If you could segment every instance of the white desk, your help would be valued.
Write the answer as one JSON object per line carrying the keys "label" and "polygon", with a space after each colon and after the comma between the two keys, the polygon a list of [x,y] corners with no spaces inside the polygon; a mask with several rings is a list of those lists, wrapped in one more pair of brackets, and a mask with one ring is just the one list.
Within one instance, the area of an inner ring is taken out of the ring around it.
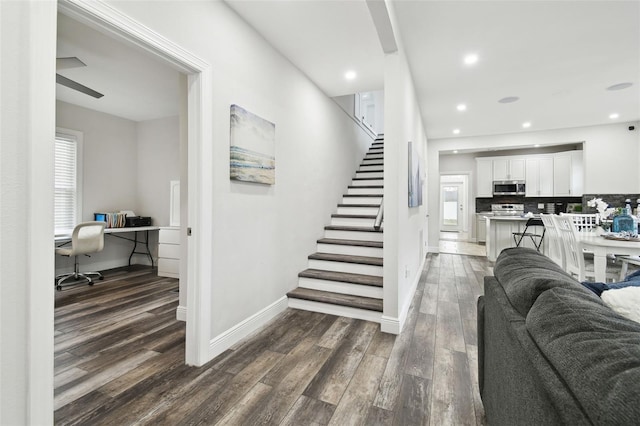
{"label": "white desk", "polygon": [[600,282],[605,282],[606,278],[606,266],[607,262],[606,258],[607,254],[622,255],[630,255],[635,256],[640,255],[640,242],[632,241],[609,240],[597,234],[582,232],[578,241],[582,248],[593,252],[594,256],[594,267],[595,281]]}
{"label": "white desk", "polygon": [[[153,267],[155,266],[154,261],[149,248],[149,231],[159,231],[160,227],[156,226],[142,226],[140,227],[106,228],[104,231],[105,235],[110,235],[114,237],[124,239],[133,242],[133,248],[129,257],[128,264],[131,265],[131,260],[134,254],[142,254],[147,256],[151,261]],[[66,241],[66,243],[59,245],[61,246],[67,244],[71,239],[73,229],[62,232],[62,233],[55,235],[55,241],[58,242]],[[144,232],[145,236],[145,240],[138,240],[138,232]],[[146,251],[136,251],[138,244],[143,244]],[[135,233],[133,238],[117,234],[133,233]]]}

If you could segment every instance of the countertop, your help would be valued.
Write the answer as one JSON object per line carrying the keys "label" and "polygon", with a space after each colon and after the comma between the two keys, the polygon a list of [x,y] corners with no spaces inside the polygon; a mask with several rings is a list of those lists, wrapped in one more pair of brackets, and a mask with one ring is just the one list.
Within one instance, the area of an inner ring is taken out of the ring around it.
{"label": "countertop", "polygon": [[531,218],[533,218],[534,217],[513,216],[487,216],[487,220],[496,221],[526,221]]}

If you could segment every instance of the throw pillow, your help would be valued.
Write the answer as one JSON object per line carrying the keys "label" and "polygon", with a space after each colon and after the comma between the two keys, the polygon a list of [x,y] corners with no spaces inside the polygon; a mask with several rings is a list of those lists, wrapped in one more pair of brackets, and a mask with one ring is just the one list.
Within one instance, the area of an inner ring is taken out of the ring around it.
{"label": "throw pillow", "polygon": [[634,286],[608,290],[607,290],[602,293],[601,297],[604,303],[619,314],[629,319],[640,323],[640,287]]}

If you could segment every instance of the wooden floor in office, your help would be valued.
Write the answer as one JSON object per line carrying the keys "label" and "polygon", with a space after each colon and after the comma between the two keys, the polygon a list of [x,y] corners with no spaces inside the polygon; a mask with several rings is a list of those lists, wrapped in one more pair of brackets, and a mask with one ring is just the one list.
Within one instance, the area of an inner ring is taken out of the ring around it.
{"label": "wooden floor in office", "polygon": [[136,267],[109,272],[104,280],[92,287],[81,286],[56,292],[55,349],[55,424],[227,424],[234,425],[277,424],[296,425],[319,424],[478,425],[486,423],[477,389],[476,300],[482,289],[482,277],[492,273],[491,264],[483,257],[441,254],[429,255],[402,334],[397,336],[380,333],[378,324],[317,313],[288,309],[262,330],[201,368],[184,366],[184,323],[175,320],[177,280],[157,277],[149,268]]}

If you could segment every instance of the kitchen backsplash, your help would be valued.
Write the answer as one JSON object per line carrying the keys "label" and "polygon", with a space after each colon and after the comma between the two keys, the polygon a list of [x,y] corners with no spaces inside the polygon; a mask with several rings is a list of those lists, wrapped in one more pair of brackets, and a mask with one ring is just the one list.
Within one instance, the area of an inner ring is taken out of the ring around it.
{"label": "kitchen backsplash", "polygon": [[631,205],[633,211],[637,206],[637,199],[640,198],[640,194],[586,194],[582,196],[583,211],[586,213],[597,213],[595,208],[588,207],[587,202],[592,199],[597,198],[601,198],[605,202],[611,207],[616,208],[625,206],[625,199],[631,199]]}
{"label": "kitchen backsplash", "polygon": [[[566,205],[568,203],[581,203],[586,204],[581,197],[535,197],[513,196],[497,196],[490,198],[476,198],[476,212],[486,212],[491,211],[491,204],[524,204],[524,208],[525,212],[540,213],[546,213],[545,207],[539,209],[537,205],[542,204],[546,206],[547,203],[562,203]],[[603,198],[604,201],[608,202],[607,200]]]}

